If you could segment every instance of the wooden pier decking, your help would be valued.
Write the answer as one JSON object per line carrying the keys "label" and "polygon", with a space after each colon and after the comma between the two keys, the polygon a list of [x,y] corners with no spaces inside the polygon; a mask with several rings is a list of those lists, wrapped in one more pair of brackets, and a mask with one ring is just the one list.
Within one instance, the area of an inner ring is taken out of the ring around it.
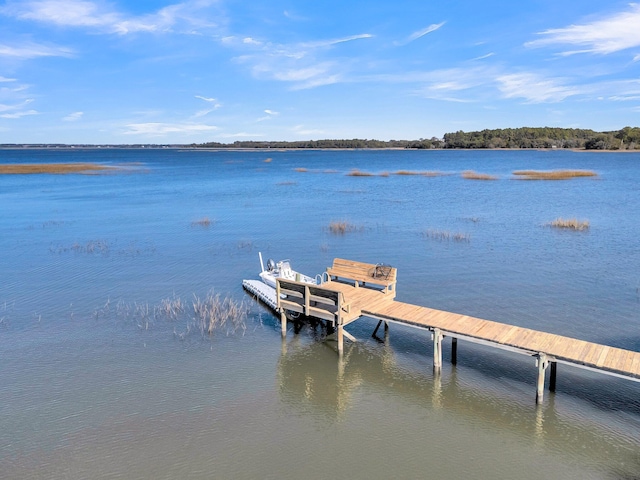
{"label": "wooden pier decking", "polygon": [[293,311],[330,322],[337,329],[338,353],[343,353],[343,336],[355,341],[343,328],[363,316],[371,317],[385,323],[385,329],[389,322],[430,330],[433,336],[434,370],[439,371],[442,364],[442,340],[446,337],[452,337],[452,363],[456,363],[458,339],[504,349],[535,357],[538,370],[536,398],[537,403],[542,403],[546,368],[550,367],[549,390],[555,390],[556,378],[556,363],[563,363],[633,380],[640,381],[640,353],[554,334],[396,301],[396,268],[339,259],[335,259],[333,266],[327,269],[329,281],[319,286],[278,279],[276,291],[276,309],[281,315],[283,337],[286,333],[286,311]]}

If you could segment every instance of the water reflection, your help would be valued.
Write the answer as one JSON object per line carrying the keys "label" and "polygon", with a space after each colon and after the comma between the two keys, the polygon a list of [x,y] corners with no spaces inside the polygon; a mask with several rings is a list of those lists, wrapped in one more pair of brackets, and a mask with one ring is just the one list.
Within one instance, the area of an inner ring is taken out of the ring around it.
{"label": "water reflection", "polygon": [[[451,414],[465,424],[495,431],[512,431],[533,447],[549,449],[588,461],[596,461],[615,466],[615,474],[623,477],[633,471],[640,472],[640,438],[631,431],[619,431],[604,419],[588,418],[589,411],[577,412],[557,407],[555,395],[549,394],[549,400],[543,405],[536,406],[530,396],[523,398],[520,390],[511,393],[482,388],[459,379],[460,375],[476,376],[477,372],[449,365],[443,366],[442,372],[416,371],[416,365],[407,365],[394,352],[388,341],[379,344],[365,343],[349,344],[341,361],[330,344],[315,341],[305,345],[297,335],[285,342],[277,367],[280,398],[287,406],[300,413],[318,415],[332,422],[339,422],[350,415],[351,410],[368,408],[367,403],[362,401],[363,395],[372,394],[384,397],[389,403],[389,412],[402,407],[394,404],[408,401],[425,409]],[[380,412],[370,412],[374,416]]]}

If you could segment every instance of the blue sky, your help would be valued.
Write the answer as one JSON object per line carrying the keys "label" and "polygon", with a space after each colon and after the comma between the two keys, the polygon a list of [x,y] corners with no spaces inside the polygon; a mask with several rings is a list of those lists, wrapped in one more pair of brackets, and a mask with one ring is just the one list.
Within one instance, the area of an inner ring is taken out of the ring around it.
{"label": "blue sky", "polygon": [[538,0],[534,1],[327,0],[316,2],[293,0],[190,0],[179,2],[156,0],[0,0],[0,143],[181,143],[247,140],[298,140],[332,138],[412,139],[438,137],[450,131],[529,126],[552,126],[609,130],[640,125],[640,4],[615,1]]}

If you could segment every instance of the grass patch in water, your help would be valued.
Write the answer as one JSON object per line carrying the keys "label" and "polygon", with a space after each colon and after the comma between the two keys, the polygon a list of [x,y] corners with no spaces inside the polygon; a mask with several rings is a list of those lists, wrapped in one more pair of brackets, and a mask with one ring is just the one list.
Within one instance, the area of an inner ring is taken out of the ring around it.
{"label": "grass patch in water", "polygon": [[454,232],[439,230],[432,230],[430,229],[423,232],[423,236],[426,238],[442,241],[467,242],[466,243],[470,242],[470,235],[464,233],[458,232]]}
{"label": "grass patch in water", "polygon": [[461,176],[465,179],[476,180],[496,180],[499,178],[495,176],[488,174],[479,173],[471,170],[467,170],[467,171],[462,172]]}
{"label": "grass patch in water", "polygon": [[91,163],[61,163],[59,164],[20,164],[0,165],[0,174],[71,174],[76,173],[85,174],[118,170],[118,167],[108,166]]}
{"label": "grass patch in water", "polygon": [[360,231],[363,229],[355,225],[346,221],[332,221],[328,227],[329,232],[336,235],[342,235],[353,232]]}
{"label": "grass patch in water", "polygon": [[558,218],[550,222],[546,225],[553,228],[565,229],[577,231],[582,231],[590,229],[590,224],[588,220],[579,220],[575,218],[569,219]]}
{"label": "grass patch in water", "polygon": [[206,216],[202,218],[191,222],[191,226],[194,227],[200,227],[207,228],[211,226],[215,221]]}
{"label": "grass patch in water", "polygon": [[588,170],[560,170],[548,171],[526,170],[513,171],[513,175],[517,176],[521,180],[562,180],[583,177],[597,177],[598,175],[596,172]]}
{"label": "grass patch in water", "polygon": [[185,301],[175,295],[161,300],[156,306],[148,303],[127,303],[121,300],[113,305],[109,298],[103,306],[95,310],[93,315],[95,319],[104,318],[114,318],[118,321],[125,321],[132,322],[141,330],[148,330],[152,328],[155,322],[163,320],[179,324],[174,327],[173,333],[176,338],[183,340],[193,333],[199,333],[203,337],[211,337],[216,332],[223,332],[228,335],[246,331],[246,323],[250,307],[245,301],[238,301],[229,296],[222,297],[211,290],[205,297],[201,298],[194,294],[191,302]]}
{"label": "grass patch in water", "polygon": [[399,170],[395,172],[394,171],[394,175],[405,176],[419,176],[434,177],[447,175],[445,173],[436,171],[417,171],[403,170]]}
{"label": "grass patch in water", "polygon": [[345,175],[349,176],[356,177],[370,177],[375,176],[375,174],[368,172],[362,171],[357,169],[354,169]]}

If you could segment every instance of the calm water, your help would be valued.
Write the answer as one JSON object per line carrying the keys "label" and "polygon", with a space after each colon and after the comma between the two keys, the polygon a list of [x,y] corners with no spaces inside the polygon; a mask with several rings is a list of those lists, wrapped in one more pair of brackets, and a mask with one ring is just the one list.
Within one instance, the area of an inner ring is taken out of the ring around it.
{"label": "calm water", "polygon": [[[371,338],[374,320],[362,319],[348,329],[361,341],[347,345],[343,363],[338,361],[333,343],[322,341],[323,332],[307,328],[281,342],[277,319],[242,292],[241,279],[257,277],[259,250],[265,258],[290,258],[295,268],[311,275],[323,271],[336,256],[398,267],[397,299],[640,351],[640,155],[560,152],[430,152],[394,151],[224,152],[145,150],[5,151],[0,151],[0,163],[91,161],[127,167],[114,175],[0,175],[0,478],[332,478],[640,479],[640,384],[559,365],[558,389],[540,408],[534,404],[536,372],[534,359],[460,342],[456,368],[448,362],[448,341],[441,380],[434,379],[429,334],[395,325],[384,343]],[[189,318],[171,320],[152,313],[167,299],[181,298],[185,304],[212,291],[251,305],[245,331],[220,330],[209,338],[188,327]],[[594,169],[599,177],[557,181],[521,181],[512,179],[514,169]],[[588,232],[559,231],[544,225],[559,217],[589,220]],[[448,174],[435,177],[397,175],[362,177],[345,176],[352,168],[378,174],[403,170],[436,171]],[[469,242],[438,240],[425,235],[428,230],[465,234]],[[349,221],[357,230],[339,237],[328,230],[331,221]],[[466,169],[499,176],[497,181],[464,180],[459,174]]]}

